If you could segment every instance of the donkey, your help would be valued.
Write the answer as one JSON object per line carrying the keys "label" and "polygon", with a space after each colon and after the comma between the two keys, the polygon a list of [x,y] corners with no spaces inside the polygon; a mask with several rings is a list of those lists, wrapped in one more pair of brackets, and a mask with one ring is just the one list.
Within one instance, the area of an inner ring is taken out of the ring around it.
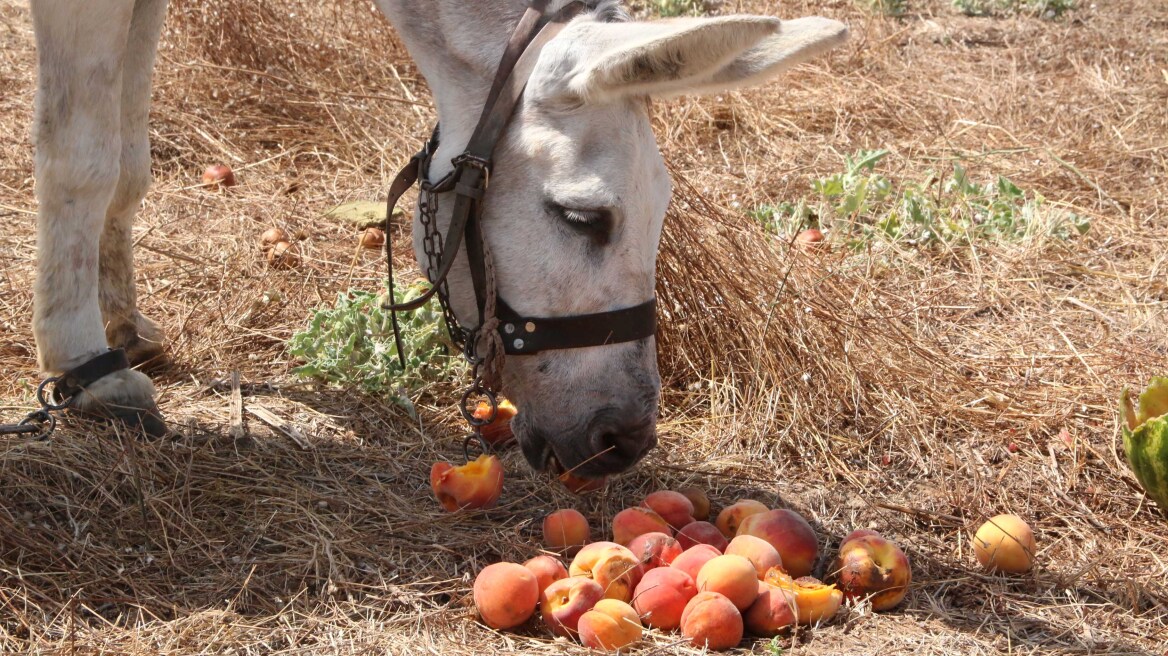
{"label": "donkey", "polygon": [[[648,100],[692,93],[714,93],[766,81],[786,69],[840,44],[848,37],[845,25],[819,16],[790,20],[741,15],[632,22],[617,0],[586,0],[584,8],[541,51],[524,93],[496,150],[482,216],[483,238],[493,253],[498,291],[522,315],[548,317],[603,312],[640,304],[655,293],[655,258],[672,186],[649,124]],[[132,366],[164,357],[162,330],[137,309],[131,248],[131,224],[151,181],[147,124],[152,70],[167,0],[31,0],[38,58],[35,128],[38,255],[33,320],[40,367],[49,374],[82,370],[114,349],[124,349]],[[655,445],[660,384],[653,336],[628,342],[506,358],[502,387],[520,410],[512,425],[527,461],[536,469],[570,469],[582,477],[599,477],[628,469]],[[431,180],[445,175],[470,136],[510,34],[526,8],[525,0],[374,0],[394,26],[433,91],[442,138],[429,173]],[[71,410],[138,422],[150,434],[164,430],[149,377],[135,368],[91,365],[72,395]],[[474,326],[479,317],[468,264],[461,260],[448,276],[451,309],[463,326]],[[418,262],[425,269],[417,212],[413,224]],[[442,231],[450,216],[437,216]]]}

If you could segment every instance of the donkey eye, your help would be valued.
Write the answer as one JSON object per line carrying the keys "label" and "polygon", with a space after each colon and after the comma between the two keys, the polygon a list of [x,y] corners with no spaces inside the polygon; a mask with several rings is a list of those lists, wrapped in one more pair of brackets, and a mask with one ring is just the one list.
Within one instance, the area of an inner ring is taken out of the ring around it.
{"label": "donkey eye", "polygon": [[595,244],[604,245],[609,242],[613,225],[613,215],[611,210],[605,209],[589,209],[573,208],[551,203],[549,208],[550,212],[569,228],[576,232],[590,237]]}

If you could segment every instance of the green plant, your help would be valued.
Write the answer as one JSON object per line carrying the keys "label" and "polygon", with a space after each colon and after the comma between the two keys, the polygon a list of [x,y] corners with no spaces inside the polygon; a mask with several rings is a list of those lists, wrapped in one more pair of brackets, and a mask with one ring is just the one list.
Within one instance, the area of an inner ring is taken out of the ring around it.
{"label": "green plant", "polygon": [[664,17],[671,17],[693,15],[699,15],[704,13],[705,4],[705,0],[650,0],[649,4],[652,11],[658,15]]}
{"label": "green plant", "polygon": [[[441,310],[434,299],[415,311],[398,313],[405,355],[405,369],[401,367],[393,337],[390,313],[382,308],[385,297],[364,290],[339,294],[334,307],[317,309],[307,327],[293,335],[289,343],[289,352],[304,363],[292,370],[298,375],[342,386],[356,388],[370,394],[393,393],[397,401],[409,408],[409,401],[403,392],[454,374],[461,365],[461,360],[448,354],[457,352],[448,335]],[[417,298],[429,285],[416,283],[395,294],[396,303]]]}
{"label": "green plant", "polygon": [[908,0],[859,0],[864,4],[866,4],[870,11],[888,16],[900,17],[904,15],[907,9]]}
{"label": "green plant", "polygon": [[974,16],[991,16],[1015,14],[1026,14],[1050,18],[1057,18],[1067,11],[1074,9],[1076,5],[1076,0],[953,0],[953,5],[967,15]]}
{"label": "green plant", "polygon": [[775,636],[767,643],[765,647],[768,653],[774,656],[779,656],[783,653],[784,649],[780,643],[778,636]]}

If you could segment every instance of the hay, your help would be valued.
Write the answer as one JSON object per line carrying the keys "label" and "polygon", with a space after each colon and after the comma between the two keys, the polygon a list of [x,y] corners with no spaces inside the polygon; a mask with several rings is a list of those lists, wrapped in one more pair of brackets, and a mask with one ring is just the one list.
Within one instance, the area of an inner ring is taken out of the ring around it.
{"label": "hay", "polygon": [[[509,480],[498,510],[448,516],[429,498],[428,463],[456,455],[460,438],[452,384],[436,384],[419,395],[417,421],[386,402],[305,384],[291,377],[283,341],[348,282],[354,233],[319,216],[341,201],[376,198],[434,120],[428,92],[391,29],[358,0],[201,3],[174,0],[160,56],[152,129],[156,181],[136,228],[142,306],[166,328],[175,365],[157,378],[163,410],[187,435],[174,443],[142,444],[95,426],[70,424],[51,442],[0,441],[0,651],[156,653],[561,653],[574,650],[538,629],[496,635],[472,621],[468,583],[481,565],[535,554],[537,519],[554,506],[578,506],[603,536],[614,513],[656,487],[704,484],[719,506],[745,495],[794,508],[811,519],[828,550],[854,526],[875,526],[900,541],[914,562],[914,589],[902,610],[875,616],[857,607],[832,624],[779,639],[792,653],[1154,653],[1168,638],[1164,519],[1138,493],[1117,449],[1114,405],[1120,388],[1168,370],[1164,249],[1168,243],[1166,17],[1162,3],[1128,0],[1081,7],[1062,20],[966,18],[941,1],[912,3],[905,19],[877,17],[850,3],[802,2],[784,4],[782,14],[825,13],[853,25],[852,45],[763,89],[658,105],[653,120],[677,184],[658,262],[662,313],[660,361],[665,387],[661,449],[602,495],[578,500],[529,471],[516,451],[504,454]],[[1065,242],[986,243],[949,253],[884,249],[805,252],[764,233],[742,211],[760,203],[811,198],[809,180],[839,170],[842,153],[888,146],[887,175],[915,180],[960,158],[976,175],[1002,174],[1095,221],[1087,238]],[[0,252],[8,263],[0,277],[0,419],[28,408],[37,374],[30,327],[34,200],[28,140],[34,57],[27,6],[0,2],[0,221]],[[985,515],[1009,510],[1033,520],[1041,566],[1032,576],[1009,580],[980,573],[968,540]],[[292,274],[267,270],[253,239],[272,224],[300,233],[306,265]],[[229,439],[230,395],[220,381],[242,372],[245,408],[263,407],[308,437],[297,442],[246,413],[248,437]],[[235,166],[242,184],[228,195],[192,188],[204,165],[221,159]],[[363,253],[352,282],[372,290],[380,284],[381,262]],[[686,653],[670,636],[653,635],[646,653]],[[767,11],[753,0],[725,4],[723,11]]]}

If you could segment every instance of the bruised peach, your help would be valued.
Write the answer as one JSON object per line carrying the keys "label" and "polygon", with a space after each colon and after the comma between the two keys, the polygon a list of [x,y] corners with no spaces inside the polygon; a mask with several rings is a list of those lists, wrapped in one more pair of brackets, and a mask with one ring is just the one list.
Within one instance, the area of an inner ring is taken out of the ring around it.
{"label": "bruised peach", "polygon": [[590,537],[590,528],[587,520],[579,511],[572,509],[561,509],[551,513],[544,518],[542,525],[542,529],[544,545],[549,549],[562,551],[569,554],[574,553],[587,543]]}
{"label": "bruised peach", "polygon": [[761,579],[770,568],[782,565],[781,557],[772,545],[760,538],[748,535],[740,535],[731,540],[724,553],[730,555],[740,555],[750,561],[756,568],[757,578]]}
{"label": "bruised peach", "polygon": [[697,544],[708,544],[723,552],[728,545],[727,540],[715,526],[706,521],[694,521],[682,528],[677,535],[677,539],[685,550]]}
{"label": "bruised peach", "polygon": [[731,601],[719,593],[704,591],[694,596],[687,604],[681,619],[681,632],[696,648],[704,647],[713,651],[723,651],[734,647],[742,640],[744,628],[742,615]]}
{"label": "bruised peach", "polygon": [[570,576],[587,576],[596,581],[604,591],[605,598],[617,599],[628,602],[632,597],[632,593],[642,574],[640,563],[630,550],[618,544],[606,542],[599,542],[588,545],[578,553],[569,568]]}
{"label": "bruised peach", "polygon": [[784,567],[793,577],[809,575],[818,559],[818,543],[814,531],[804,518],[791,510],[781,509],[752,515],[746,518],[739,528],[739,535],[751,535],[762,539],[771,544],[779,553]]}
{"label": "bruised peach", "polygon": [[654,511],[666,521],[675,531],[695,520],[693,516],[695,509],[693,503],[686,497],[678,492],[667,490],[661,490],[650,494],[645,498],[641,505]]}
{"label": "bruised peach", "polygon": [[711,507],[709,499],[705,491],[696,487],[688,487],[677,490],[689,499],[694,508],[693,519],[700,521],[708,521]]}
{"label": "bruised peach", "polygon": [[[480,427],[480,432],[484,440],[493,445],[500,445],[512,440],[514,436],[511,427],[511,421],[517,413],[517,409],[509,400],[503,399],[497,403],[494,418],[488,423]],[[487,420],[490,416],[490,405],[484,401],[478,403],[473,413],[474,418],[481,421]]]}
{"label": "bruised peach", "polygon": [[486,566],[477,576],[473,585],[473,598],[476,607],[485,624],[499,630],[512,628],[526,622],[534,613],[539,597],[538,583],[535,575],[524,566],[514,563],[502,562]]}
{"label": "bruised peach", "polygon": [[770,509],[759,501],[748,499],[743,499],[722,509],[715,520],[714,524],[728,540],[738,535],[741,523],[749,516],[760,513],[766,512]]}
{"label": "bruised peach", "polygon": [[841,547],[856,538],[868,536],[879,536],[878,532],[872,529],[863,528],[865,529],[858,529],[854,530],[845,537],[841,543]]}
{"label": "bruised peach", "polygon": [[434,494],[445,509],[449,511],[454,511],[464,508],[493,508],[502,492],[503,478],[503,467],[496,456],[484,454],[465,465],[456,466],[443,462],[436,463],[431,467],[430,480]]}
{"label": "bruised peach", "polygon": [[628,547],[642,564],[644,570],[668,566],[683,550],[677,540],[666,534],[658,532],[653,532],[639,535],[629,543]]}
{"label": "bruised peach", "polygon": [[718,592],[725,596],[741,611],[749,607],[758,595],[758,576],[754,565],[744,557],[736,555],[722,555],[709,560],[701,569],[696,580],[697,588],[702,591]]}
{"label": "bruised peach", "polygon": [[976,557],[981,564],[990,571],[1013,573],[1023,573],[1031,570],[1036,550],[1036,545],[1033,533],[1029,525],[1017,515],[1003,514],[989,519],[978,529],[973,542]]}
{"label": "bruised peach", "polygon": [[672,561],[671,566],[683,571],[696,581],[698,574],[703,566],[710,560],[722,554],[717,548],[706,544],[698,544],[685,550]]}
{"label": "bruised peach", "polygon": [[755,635],[763,637],[772,637],[782,630],[796,623],[797,617],[791,606],[793,594],[759,580],[759,591],[755,601],[743,614],[743,618],[746,629]]}
{"label": "bruised peach", "polygon": [[797,621],[801,624],[811,624],[832,618],[843,601],[843,593],[833,585],[826,585],[813,577],[807,576],[796,579],[780,567],[770,569],[764,578],[764,582],[780,589],[789,594],[788,602],[795,610]]}
{"label": "bruised peach", "polygon": [[673,630],[680,626],[681,617],[687,603],[697,592],[696,585],[691,577],[681,570],[670,567],[659,567],[646,573],[634,591],[633,606],[642,617],[647,625],[662,630]]}
{"label": "bruised peach", "polygon": [[545,624],[557,635],[568,637],[577,635],[579,618],[604,598],[601,586],[593,580],[585,577],[569,577],[553,582],[540,595],[541,614]]}
{"label": "bruised peach", "polygon": [[632,539],[641,534],[652,532],[660,532],[672,536],[672,530],[662,517],[648,508],[635,507],[623,510],[617,513],[612,520],[613,541],[623,545],[628,545]]}
{"label": "bruised peach", "polygon": [[559,474],[557,478],[564,487],[574,494],[584,494],[601,490],[606,486],[607,480],[605,477],[597,478],[588,478],[576,475],[571,472],[566,471]]}
{"label": "bruised peach", "polygon": [[600,541],[587,544],[578,552],[569,565],[569,576],[581,576],[592,577],[592,569],[599,560],[608,550],[625,551],[632,559],[634,554],[625,547],[614,542]]}
{"label": "bruised peach", "polygon": [[874,612],[891,609],[903,600],[911,582],[911,568],[908,559],[898,545],[878,535],[865,535],[846,541],[830,570],[847,600],[865,599],[870,599]]}
{"label": "bruised peach", "polygon": [[643,632],[643,626],[637,613],[628,603],[613,599],[603,599],[581,617],[578,625],[581,643],[586,647],[611,651],[622,649],[641,640]]}
{"label": "bruised peach", "polygon": [[551,556],[545,555],[539,555],[524,562],[523,566],[530,570],[537,578],[538,588],[541,592],[556,581],[568,577],[568,571],[561,561]]}

